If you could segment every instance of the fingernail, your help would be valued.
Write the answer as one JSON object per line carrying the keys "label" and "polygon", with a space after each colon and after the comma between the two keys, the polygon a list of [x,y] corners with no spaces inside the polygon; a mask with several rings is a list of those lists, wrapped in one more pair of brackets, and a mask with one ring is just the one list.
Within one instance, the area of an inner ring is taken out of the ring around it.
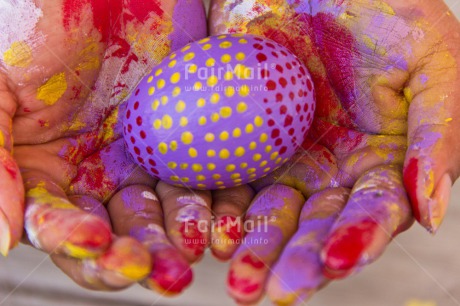
{"label": "fingernail", "polygon": [[[208,241],[206,233],[208,233],[207,224],[204,219],[201,223],[196,220],[190,220],[182,223],[179,231],[182,237],[182,242],[184,249],[187,253],[190,252],[194,256],[199,256],[203,254],[207,246],[209,241]],[[184,254],[188,257],[191,254]]]}
{"label": "fingernail", "polygon": [[428,230],[433,234],[436,234],[444,218],[449,202],[451,193],[452,185],[452,181],[449,174],[445,173],[442,177],[439,182],[431,198],[428,202],[429,226]]}
{"label": "fingernail", "polygon": [[0,254],[2,254],[5,258],[8,254],[11,242],[11,234],[9,222],[7,218],[1,209],[0,210]]}
{"label": "fingernail", "polygon": [[212,251],[213,255],[220,259],[224,260],[229,259],[241,241],[242,235],[242,227],[241,220],[234,216],[222,216],[213,224],[212,233]]}
{"label": "fingernail", "polygon": [[337,279],[342,278],[350,274],[361,261],[366,254],[365,252],[372,243],[378,224],[371,220],[364,220],[360,224],[345,226],[340,228],[334,232],[327,242],[321,253],[321,258],[324,264],[324,268],[323,272],[324,276],[330,279]]}

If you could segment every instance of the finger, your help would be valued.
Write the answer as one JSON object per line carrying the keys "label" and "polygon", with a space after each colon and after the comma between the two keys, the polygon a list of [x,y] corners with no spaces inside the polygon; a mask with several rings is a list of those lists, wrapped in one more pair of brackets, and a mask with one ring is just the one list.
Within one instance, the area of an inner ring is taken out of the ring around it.
{"label": "finger", "polygon": [[110,227],[103,221],[99,217],[91,215],[83,211],[74,205],[68,200],[64,191],[56,184],[43,174],[31,170],[24,172],[24,182],[26,190],[25,228],[29,239],[34,246],[49,253],[59,253],[78,258],[96,257],[106,250],[112,241]]}
{"label": "finger", "polygon": [[15,246],[19,241],[22,235],[23,228],[24,194],[24,190],[20,173],[17,165],[11,155],[11,151],[13,144],[12,136],[11,132],[12,128],[12,118],[16,110],[16,102],[7,85],[6,77],[0,73],[0,169],[0,254],[6,256],[9,250]]}
{"label": "finger", "polygon": [[322,263],[319,255],[325,241],[334,222],[347,202],[349,190],[344,188],[331,188],[317,193],[307,200],[302,210],[297,231],[287,244],[272,271],[267,286],[266,291],[271,301],[277,305],[298,305],[303,304],[321,287],[325,285],[328,281],[324,276],[322,270]]}
{"label": "finger", "polygon": [[243,185],[237,187],[213,191],[212,196],[212,209],[214,218],[212,224],[213,227],[211,231],[211,250],[214,256],[221,260],[228,260],[236,250],[243,236],[243,231],[242,218],[248,207],[254,195],[253,189],[248,185]]}
{"label": "finger", "polygon": [[237,302],[245,304],[254,303],[258,301],[261,297],[263,292],[265,282],[269,275],[271,267],[280,255],[285,244],[294,233],[297,228],[297,223],[301,208],[304,202],[303,196],[296,190],[290,187],[282,185],[273,185],[262,190],[253,201],[246,215],[245,226],[247,228],[247,233],[242,244],[232,258],[228,278],[228,292]]}
{"label": "finger", "polygon": [[191,283],[193,276],[190,266],[186,259],[178,249],[172,245],[168,239],[164,230],[163,213],[160,203],[152,188],[144,185],[133,185],[124,188],[116,194],[110,201],[108,207],[113,224],[115,233],[122,235],[130,235],[138,240],[149,250],[153,263],[152,271],[147,278],[143,281],[143,285],[164,294],[177,294],[181,292]]}
{"label": "finger", "polygon": [[195,262],[201,257],[209,243],[209,226],[211,219],[211,193],[208,191],[196,191],[169,185],[161,181],[157,185],[156,190],[163,208],[165,219],[165,227],[168,236],[176,247],[182,252],[189,262]]}
{"label": "finger", "polygon": [[89,196],[81,195],[74,195],[68,197],[70,202],[79,208],[88,213],[97,216],[106,223],[109,228],[112,229],[110,217],[108,213],[106,208],[100,202],[93,198]]}
{"label": "finger", "polygon": [[66,274],[79,285],[86,288],[96,290],[115,290],[125,288],[143,279],[149,274],[151,267],[151,262],[150,255],[140,242],[129,237],[115,238],[113,242],[103,255],[97,258],[77,259],[55,254],[51,255],[52,261]]}
{"label": "finger", "polygon": [[394,236],[410,227],[413,221],[412,213],[403,184],[400,168],[395,166],[381,166],[366,172],[356,183],[352,191],[346,207],[333,227],[321,254],[324,265],[324,271],[328,278],[342,278],[377,259]]}

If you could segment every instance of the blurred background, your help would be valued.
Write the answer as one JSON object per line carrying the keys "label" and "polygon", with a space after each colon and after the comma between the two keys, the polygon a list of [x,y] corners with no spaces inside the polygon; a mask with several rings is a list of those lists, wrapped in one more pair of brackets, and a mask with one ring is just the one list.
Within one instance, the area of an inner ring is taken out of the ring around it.
{"label": "blurred background", "polygon": [[[397,237],[378,261],[356,275],[342,281],[335,282],[315,295],[312,300],[304,303],[310,306],[369,306],[460,306],[460,238],[460,188],[460,181],[454,187],[447,217],[438,234],[434,238],[417,224],[411,230]],[[9,258],[0,257],[0,306],[7,306],[97,306],[119,306],[176,305],[193,306],[234,305],[231,299],[226,296],[225,285],[227,264],[216,261],[207,253],[204,260],[194,266],[195,277],[194,284],[181,297],[171,298],[162,297],[139,286],[115,293],[103,293],[86,290],[77,286],[53,265],[46,255],[29,247],[21,246],[11,252]],[[460,19],[460,0],[446,0],[448,4]],[[268,301],[263,301],[261,305],[269,305]]]}

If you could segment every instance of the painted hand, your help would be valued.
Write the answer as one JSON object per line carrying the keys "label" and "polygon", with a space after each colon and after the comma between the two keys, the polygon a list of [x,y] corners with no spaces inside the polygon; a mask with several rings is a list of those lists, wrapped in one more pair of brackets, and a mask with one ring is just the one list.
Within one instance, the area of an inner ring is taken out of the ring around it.
{"label": "painted hand", "polygon": [[[432,233],[437,230],[445,213],[452,183],[459,176],[460,164],[458,122],[460,90],[460,25],[442,1],[370,1],[242,1],[218,0],[212,4],[211,34],[242,32],[264,35],[290,48],[308,67],[313,77],[317,98],[316,118],[308,138],[301,144],[302,150],[286,165],[253,185],[259,192],[248,211],[249,219],[258,215],[271,217],[267,231],[247,233],[245,242],[233,256],[229,276],[229,291],[234,298],[243,303],[252,303],[260,297],[265,289],[272,300],[282,305],[300,303],[332,279],[343,277],[374,261],[394,236],[410,227],[414,217]],[[258,238],[267,239],[267,245],[254,245]],[[275,69],[290,69],[271,63],[267,63]],[[287,133],[286,128],[280,122],[280,131]],[[305,206],[303,197],[308,198]]]}
{"label": "painted hand", "polygon": [[[0,187],[0,251],[4,254],[20,240],[23,222],[23,201],[25,193],[25,227],[28,240],[33,246],[51,254],[52,261],[79,284],[92,289],[119,289],[145,278],[145,285],[163,292],[174,293],[179,292],[191,281],[192,275],[187,260],[166,238],[163,210],[154,190],[156,182],[142,171],[126,156],[121,138],[119,114],[123,113],[121,104],[143,75],[171,51],[206,35],[206,27],[204,10],[200,1],[178,1],[176,5],[168,1],[91,1],[28,1],[0,4],[0,55]],[[158,186],[158,192],[167,202],[167,198]],[[192,11],[194,18],[187,16]]]}

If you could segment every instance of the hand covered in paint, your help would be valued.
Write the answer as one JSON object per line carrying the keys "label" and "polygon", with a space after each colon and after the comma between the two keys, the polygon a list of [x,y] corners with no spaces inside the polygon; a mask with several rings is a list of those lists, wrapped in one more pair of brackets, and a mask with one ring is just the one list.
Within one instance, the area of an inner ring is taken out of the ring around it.
{"label": "hand covered in paint", "polygon": [[[290,48],[308,67],[313,79],[317,97],[316,119],[298,154],[286,165],[253,185],[259,192],[248,212],[249,218],[259,215],[270,217],[267,232],[247,233],[245,241],[233,257],[229,277],[229,291],[233,297],[243,303],[255,302],[265,289],[272,300],[283,305],[300,303],[331,279],[343,277],[375,260],[394,236],[412,225],[413,216],[432,233],[437,230],[445,213],[452,183],[459,176],[460,164],[458,122],[460,91],[460,25],[442,1],[347,1],[253,1],[249,2],[218,0],[213,3],[210,24],[211,34],[242,32],[264,35]],[[268,239],[265,246],[252,244],[260,237]],[[290,67],[269,63],[275,69],[286,70]],[[280,131],[286,133],[288,128],[279,123]]]}
{"label": "hand covered in paint", "polygon": [[[24,193],[25,197],[25,227],[28,239],[33,246],[51,254],[51,258],[60,268],[80,285],[94,289],[119,289],[145,278],[145,285],[169,292],[180,292],[191,280],[191,272],[185,257],[166,239],[162,209],[153,189],[156,183],[126,156],[120,132],[119,107],[142,76],[171,51],[206,35],[206,27],[204,9],[200,1],[142,1],[27,1],[2,3],[0,13],[0,157],[0,251],[4,254],[20,240],[23,224]],[[194,18],[184,18],[185,11],[194,13]]]}

